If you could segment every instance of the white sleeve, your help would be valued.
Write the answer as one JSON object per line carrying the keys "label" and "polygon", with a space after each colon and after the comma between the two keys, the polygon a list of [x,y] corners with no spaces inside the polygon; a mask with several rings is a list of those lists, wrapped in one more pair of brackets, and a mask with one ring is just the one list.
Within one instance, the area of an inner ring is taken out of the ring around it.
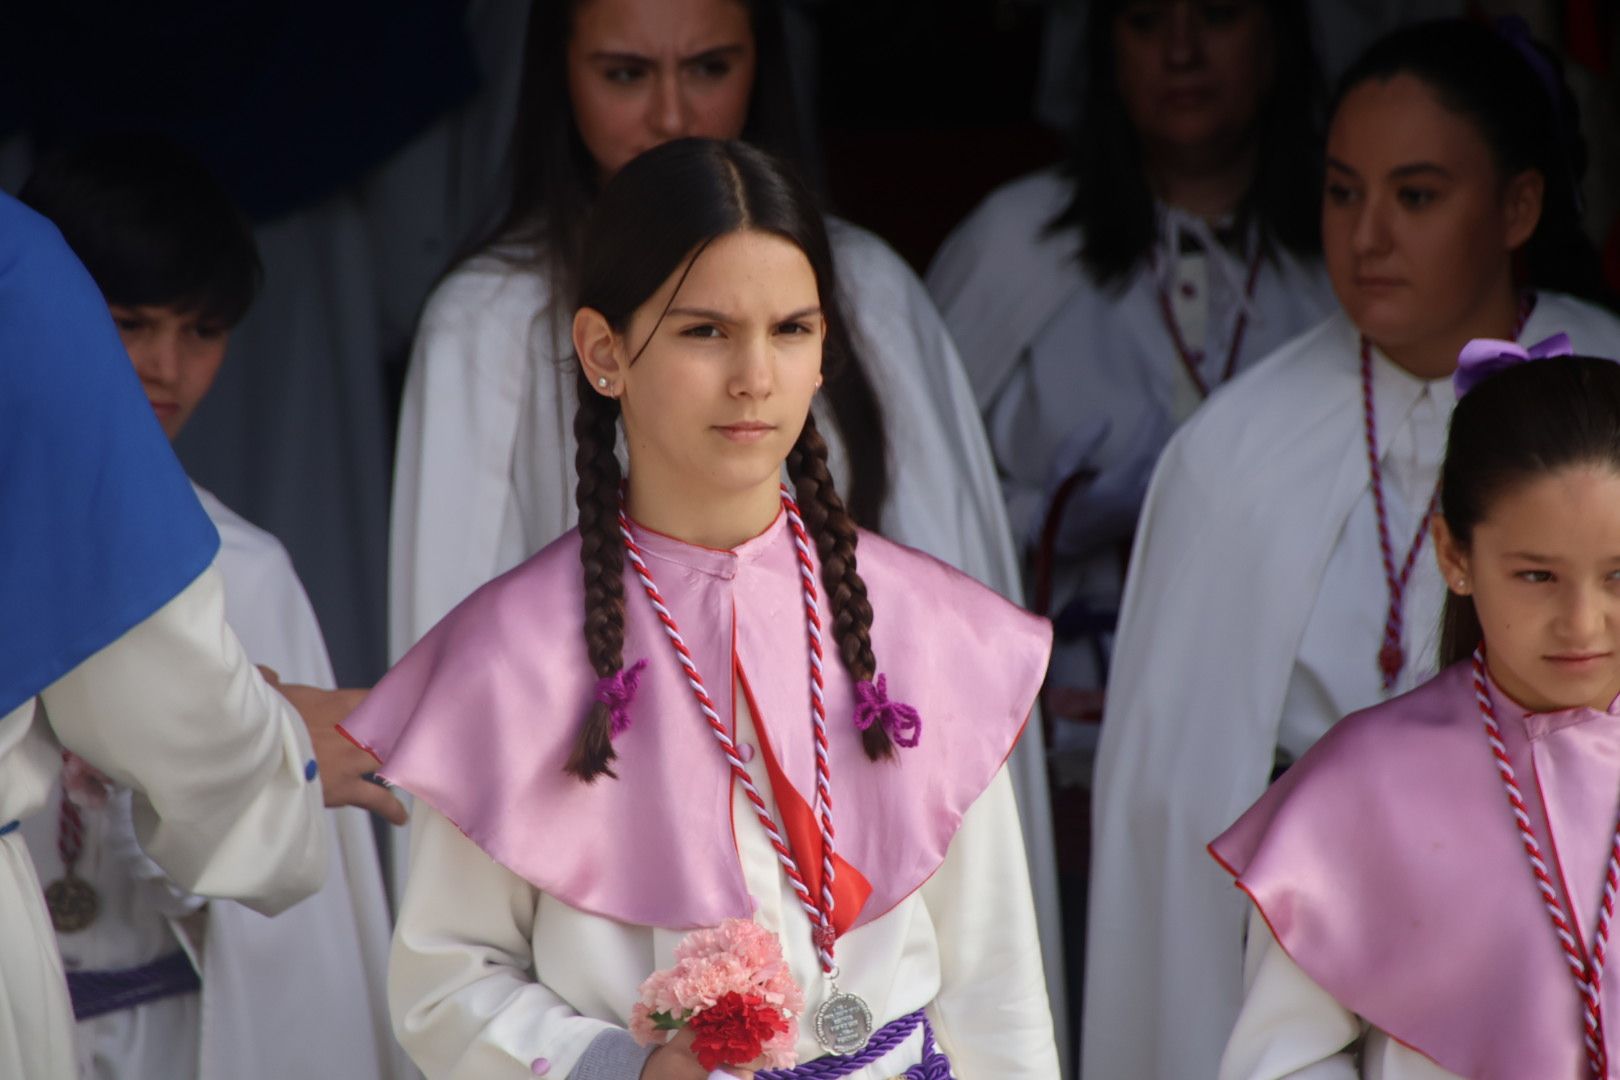
{"label": "white sleeve", "polygon": [[324,881],[326,854],[321,790],[306,728],[290,705],[264,682],[225,623],[222,578],[212,566],[163,607],[40,694],[45,714],[62,744],[135,793],[133,817],[139,843],[182,889],[204,895],[238,900],[270,915],[314,892]]}
{"label": "white sleeve", "polygon": [[1256,910],[1251,908],[1244,962],[1246,997],[1221,1062],[1219,1080],[1354,1080],[1360,1075],[1352,1046],[1363,1036],[1365,1025],[1306,975],[1284,951]]}
{"label": "white sleeve", "polygon": [[412,349],[399,417],[389,542],[389,657],[394,661],[464,598],[495,575],[528,358],[527,323],[515,327],[497,313],[484,321],[468,316],[469,298],[479,295],[475,279],[452,276],[429,302]]}
{"label": "white sleeve", "polygon": [[131,888],[151,909],[168,918],[179,919],[192,914],[207,902],[206,898],[188,892],[174,883],[158,864],[139,846],[133,822],[133,793],[129,788],[117,787],[110,792],[104,812],[103,857],[120,867]]}
{"label": "white sleeve", "polygon": [[594,1039],[605,1031],[623,1031],[615,1025],[580,1016],[539,980],[533,964],[532,936],[539,893],[533,886],[494,861],[444,817],[418,799],[412,813],[411,874],[400,909],[389,968],[389,1002],[396,1035],[429,1080],[532,1080],[534,1059],[546,1058],[553,1077],[568,1077]]}
{"label": "white sleeve", "polygon": [[928,1010],[938,1041],[959,1080],[1055,1080],[1060,1074],[1051,1014],[1017,810],[1007,769],[1003,767],[983,794],[969,808],[940,868],[922,888],[922,896],[935,926],[940,955],[940,990]]}

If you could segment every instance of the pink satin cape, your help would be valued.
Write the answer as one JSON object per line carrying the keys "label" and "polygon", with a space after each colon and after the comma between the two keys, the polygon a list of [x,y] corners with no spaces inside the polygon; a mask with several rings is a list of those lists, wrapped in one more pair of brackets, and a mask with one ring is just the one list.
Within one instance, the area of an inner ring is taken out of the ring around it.
{"label": "pink satin cape", "polygon": [[[1463,662],[1410,693],[1342,720],[1209,849],[1254,901],[1281,946],[1305,973],[1346,1008],[1454,1074],[1488,1080],[1586,1077],[1580,1001],[1527,862],[1473,697],[1471,666]],[[1620,717],[1590,708],[1531,715],[1492,686],[1490,690],[1500,728],[1545,857],[1584,949],[1591,945],[1620,794]],[[1609,963],[1603,993],[1611,1061],[1620,1049],[1620,964]]]}
{"label": "pink satin cape", "polygon": [[[444,814],[493,858],[540,889],[581,910],[638,925],[685,930],[752,913],[732,830],[762,828],[752,815],[732,821],[732,777],[639,582],[627,563],[625,664],[648,660],[631,708],[632,725],[615,740],[617,776],[586,785],[561,771],[597,683],[582,638],[583,596],[577,531],[570,531],[525,563],[480,589],[449,614],[390,671],[343,726],[349,737],[377,757],[381,774]],[[859,912],[840,912],[840,928],[871,922],[919,887],[939,866],[967,808],[989,784],[1022,730],[1043,676],[1050,646],[1050,626],[938,560],[862,531],[856,556],[874,611],[871,642],[892,699],[916,706],[923,719],[922,741],[892,762],[870,762],[853,725],[854,686],[837,657],[827,600],[823,598],[833,814],[839,855],[872,885]],[[721,713],[734,732],[732,663],[746,681],[781,773],[809,806],[815,778],[806,620],[791,534],[781,514],[767,531],[729,552],[700,548],[637,528],[635,536]]]}

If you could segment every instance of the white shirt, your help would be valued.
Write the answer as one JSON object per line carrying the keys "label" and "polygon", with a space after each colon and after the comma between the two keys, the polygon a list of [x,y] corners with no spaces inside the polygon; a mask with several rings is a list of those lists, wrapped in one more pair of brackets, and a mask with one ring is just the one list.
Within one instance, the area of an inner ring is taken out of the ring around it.
{"label": "white shirt", "polygon": [[[992,193],[949,237],[929,270],[928,283],[960,348],[988,432],[1015,537],[1023,550],[1034,551],[1061,485],[1080,472],[1095,474],[1067,500],[1058,533],[1053,591],[1054,609],[1078,597],[1097,613],[1117,612],[1131,537],[1152,470],[1169,436],[1205,399],[1180,356],[1165,316],[1162,294],[1204,386],[1220,385],[1240,321],[1244,328],[1234,370],[1243,370],[1331,311],[1332,299],[1321,266],[1283,254],[1261,262],[1251,295],[1246,295],[1248,260],[1221,247],[1207,223],[1172,208],[1160,208],[1157,252],[1115,285],[1097,285],[1076,257],[1082,239],[1072,228],[1053,235],[1046,228],[1072,197],[1072,182],[1051,169],[1012,182]],[[1091,641],[1060,643],[1053,654],[1053,684],[1096,689],[1104,680]],[[1182,252],[1182,237],[1198,240],[1202,250]]]}
{"label": "white shirt", "polygon": [[[495,862],[440,815],[419,801],[413,811],[412,870],[400,913],[390,971],[390,1001],[399,1037],[430,1080],[521,1080],[544,1064],[548,1076],[566,1077],[594,1038],[612,1026],[626,1026],[641,980],[670,964],[683,933],[632,925],[581,911],[543,893]],[[1004,767],[966,814],[943,864],[923,887],[885,914],[838,939],[839,988],[865,999],[879,1023],[926,1006],[939,1044],[959,1080],[1056,1080],[1059,1074],[1026,869],[1008,771]],[[778,935],[793,975],[805,991],[808,1018],[829,994],[811,940],[811,927],[742,788],[733,785],[733,835],[749,893],[758,901],[754,919]],[[918,1061],[920,1031],[851,1080],[884,1080]],[[776,816],[763,751],[747,762],[751,779]],[[744,693],[737,693],[738,742],[757,744]],[[800,1060],[820,1054],[810,1025],[800,1019]],[[611,838],[605,838],[604,858],[612,858]]]}
{"label": "white shirt", "polygon": [[1454,396],[1450,378],[1426,381],[1411,375],[1375,350],[1372,365],[1377,439],[1390,545],[1398,573],[1421,527],[1424,533],[1401,601],[1406,663],[1390,692],[1384,691],[1378,659],[1390,602],[1371,484],[1355,503],[1337,537],[1299,647],[1280,720],[1278,744],[1290,761],[1298,758],[1342,716],[1413,688],[1436,671],[1439,625],[1446,592],[1436,564],[1426,513],[1436,488]]}

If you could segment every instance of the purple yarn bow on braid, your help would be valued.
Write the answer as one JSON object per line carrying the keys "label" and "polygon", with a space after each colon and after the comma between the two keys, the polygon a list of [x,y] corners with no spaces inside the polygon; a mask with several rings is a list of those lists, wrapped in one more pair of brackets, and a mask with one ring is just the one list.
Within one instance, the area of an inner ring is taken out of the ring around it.
{"label": "purple yarn bow on braid", "polygon": [[1567,334],[1559,332],[1527,348],[1511,341],[1483,338],[1470,340],[1461,351],[1453,382],[1456,397],[1460,399],[1484,379],[1501,371],[1532,361],[1573,355],[1573,348]]}
{"label": "purple yarn bow on braid", "polygon": [[639,683],[640,677],[648,662],[644,657],[628,668],[599,679],[595,690],[594,699],[608,707],[611,717],[611,737],[616,738],[630,726],[631,720],[629,709]]}
{"label": "purple yarn bow on braid", "polygon": [[881,723],[892,739],[899,745],[907,748],[916,746],[920,739],[922,722],[918,711],[908,704],[892,701],[887,697],[886,676],[878,673],[875,682],[863,680],[856,683],[855,727],[863,732],[876,723]]}

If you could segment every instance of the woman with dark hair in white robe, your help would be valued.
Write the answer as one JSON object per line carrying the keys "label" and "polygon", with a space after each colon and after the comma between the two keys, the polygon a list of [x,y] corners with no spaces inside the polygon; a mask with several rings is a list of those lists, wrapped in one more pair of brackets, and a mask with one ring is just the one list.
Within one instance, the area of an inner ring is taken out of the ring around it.
{"label": "woman with dark hair in white robe", "polygon": [[1108,630],[1118,606],[1126,554],[1152,466],[1171,432],[1221,383],[1326,315],[1332,301],[1319,265],[1314,176],[1300,163],[1316,159],[1319,88],[1305,16],[1298,3],[1246,0],[1220,16],[1193,4],[1131,4],[1117,1],[1090,6],[1086,92],[1068,163],[1015,181],[992,194],[948,239],[929,271],[928,284],[962,353],[991,443],[1016,541],[1027,553],[1040,547],[1051,517],[1054,596],[1089,610],[1104,636],[1061,643],[1054,658],[1053,684],[1094,690],[1103,684]]}

